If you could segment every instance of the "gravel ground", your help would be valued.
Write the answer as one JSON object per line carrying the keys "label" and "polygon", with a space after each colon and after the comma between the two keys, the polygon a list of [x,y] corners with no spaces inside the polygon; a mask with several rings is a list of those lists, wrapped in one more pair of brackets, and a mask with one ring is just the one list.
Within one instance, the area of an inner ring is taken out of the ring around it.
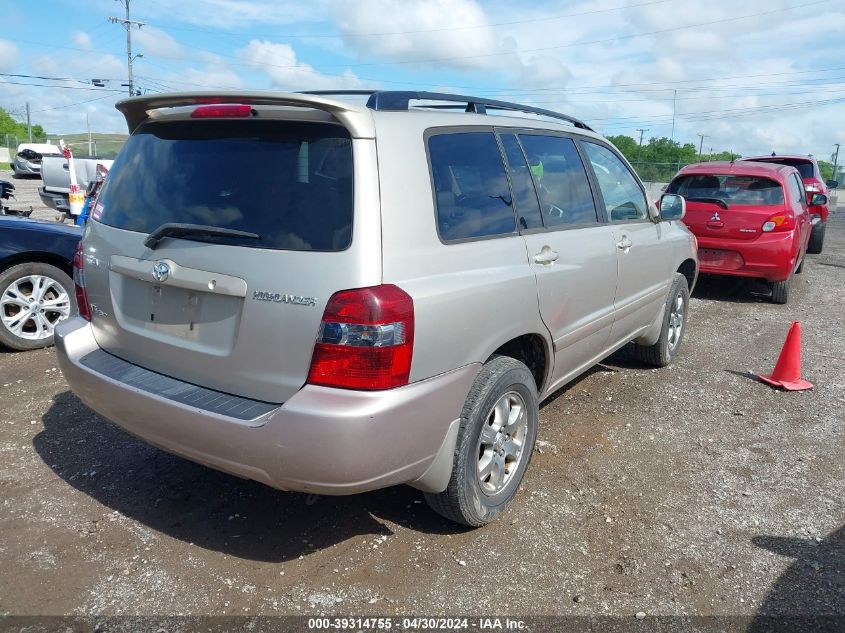
{"label": "gravel ground", "polygon": [[[418,491],[401,487],[343,499],[281,492],[204,468],[146,445],[92,414],[68,390],[51,349],[25,353],[0,352],[0,487],[3,509],[0,520],[0,614],[136,615],[447,614],[615,616],[632,623],[638,611],[651,616],[737,616],[820,615],[845,616],[845,516],[843,512],[845,389],[845,318],[840,305],[845,274],[845,208],[841,207],[828,228],[824,255],[809,256],[788,305],[773,305],[746,283],[704,278],[692,299],[691,319],[680,358],[673,367],[654,371],[637,364],[624,349],[543,404],[540,440],[522,490],[510,511],[499,521],[476,531],[457,528],[430,512]],[[752,379],[749,372],[770,372],[792,320],[803,322],[804,376],[816,385],[813,391],[783,394]],[[23,205],[40,181],[17,180]]]}

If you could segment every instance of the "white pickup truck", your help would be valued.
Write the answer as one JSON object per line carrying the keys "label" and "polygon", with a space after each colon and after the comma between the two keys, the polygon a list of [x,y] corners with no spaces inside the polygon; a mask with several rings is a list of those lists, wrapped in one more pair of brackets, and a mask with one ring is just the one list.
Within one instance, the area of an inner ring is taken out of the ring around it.
{"label": "white pickup truck", "polygon": [[[58,211],[65,213],[69,212],[70,173],[67,160],[62,156],[49,156],[45,155],[42,160],[41,173],[43,185],[39,190],[40,198],[44,204]],[[96,181],[98,165],[103,165],[108,170],[114,161],[97,157],[73,157],[77,182],[80,188],[84,192],[90,183]]]}

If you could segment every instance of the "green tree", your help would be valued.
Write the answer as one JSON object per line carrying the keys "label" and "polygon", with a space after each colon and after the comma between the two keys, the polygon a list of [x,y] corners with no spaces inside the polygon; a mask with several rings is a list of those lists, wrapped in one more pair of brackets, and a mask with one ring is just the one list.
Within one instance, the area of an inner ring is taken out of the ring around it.
{"label": "green tree", "polygon": [[[10,138],[9,142],[14,142],[13,139],[16,138],[18,142],[22,142],[28,139],[27,127],[25,123],[17,121],[5,110],[0,107],[0,144],[6,145],[7,141],[7,134]],[[32,129],[33,140],[39,140],[47,137],[42,126],[33,124]]]}

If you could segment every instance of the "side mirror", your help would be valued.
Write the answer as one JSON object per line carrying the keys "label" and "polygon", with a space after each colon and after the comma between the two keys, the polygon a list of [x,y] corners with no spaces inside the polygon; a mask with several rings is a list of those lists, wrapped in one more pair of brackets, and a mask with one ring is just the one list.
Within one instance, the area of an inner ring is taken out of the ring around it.
{"label": "side mirror", "polygon": [[828,197],[824,194],[820,194],[818,193],[813,195],[810,204],[812,206],[822,206],[828,204]]}
{"label": "side mirror", "polygon": [[684,218],[686,211],[686,201],[682,196],[674,194],[665,194],[661,197],[659,205],[661,221],[681,220]]}
{"label": "side mirror", "polygon": [[831,189],[834,189],[838,187],[839,183],[837,180],[827,180],[826,182],[826,186]]}

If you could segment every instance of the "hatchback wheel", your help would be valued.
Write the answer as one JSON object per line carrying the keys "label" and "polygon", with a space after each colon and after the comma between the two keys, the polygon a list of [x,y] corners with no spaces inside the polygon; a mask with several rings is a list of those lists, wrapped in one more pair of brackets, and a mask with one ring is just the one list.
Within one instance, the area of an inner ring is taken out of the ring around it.
{"label": "hatchback wheel", "polygon": [[449,519],[462,524],[475,527],[488,523],[505,510],[515,496],[531,458],[537,434],[539,417],[539,401],[535,381],[529,369],[522,363],[510,357],[496,356],[486,363],[476,379],[463,408],[450,481],[446,490],[437,494],[427,493],[426,498],[432,509]]}
{"label": "hatchback wheel", "polygon": [[13,266],[0,273],[0,343],[15,350],[30,350],[52,345],[54,338],[54,329],[57,324],[76,312],[76,303],[73,283],[68,275],[56,267],[38,262],[28,262]]}
{"label": "hatchback wheel", "polygon": [[780,304],[786,304],[788,301],[792,277],[791,275],[789,278],[783,281],[777,281],[772,283],[772,293],[771,298],[773,303]]}

